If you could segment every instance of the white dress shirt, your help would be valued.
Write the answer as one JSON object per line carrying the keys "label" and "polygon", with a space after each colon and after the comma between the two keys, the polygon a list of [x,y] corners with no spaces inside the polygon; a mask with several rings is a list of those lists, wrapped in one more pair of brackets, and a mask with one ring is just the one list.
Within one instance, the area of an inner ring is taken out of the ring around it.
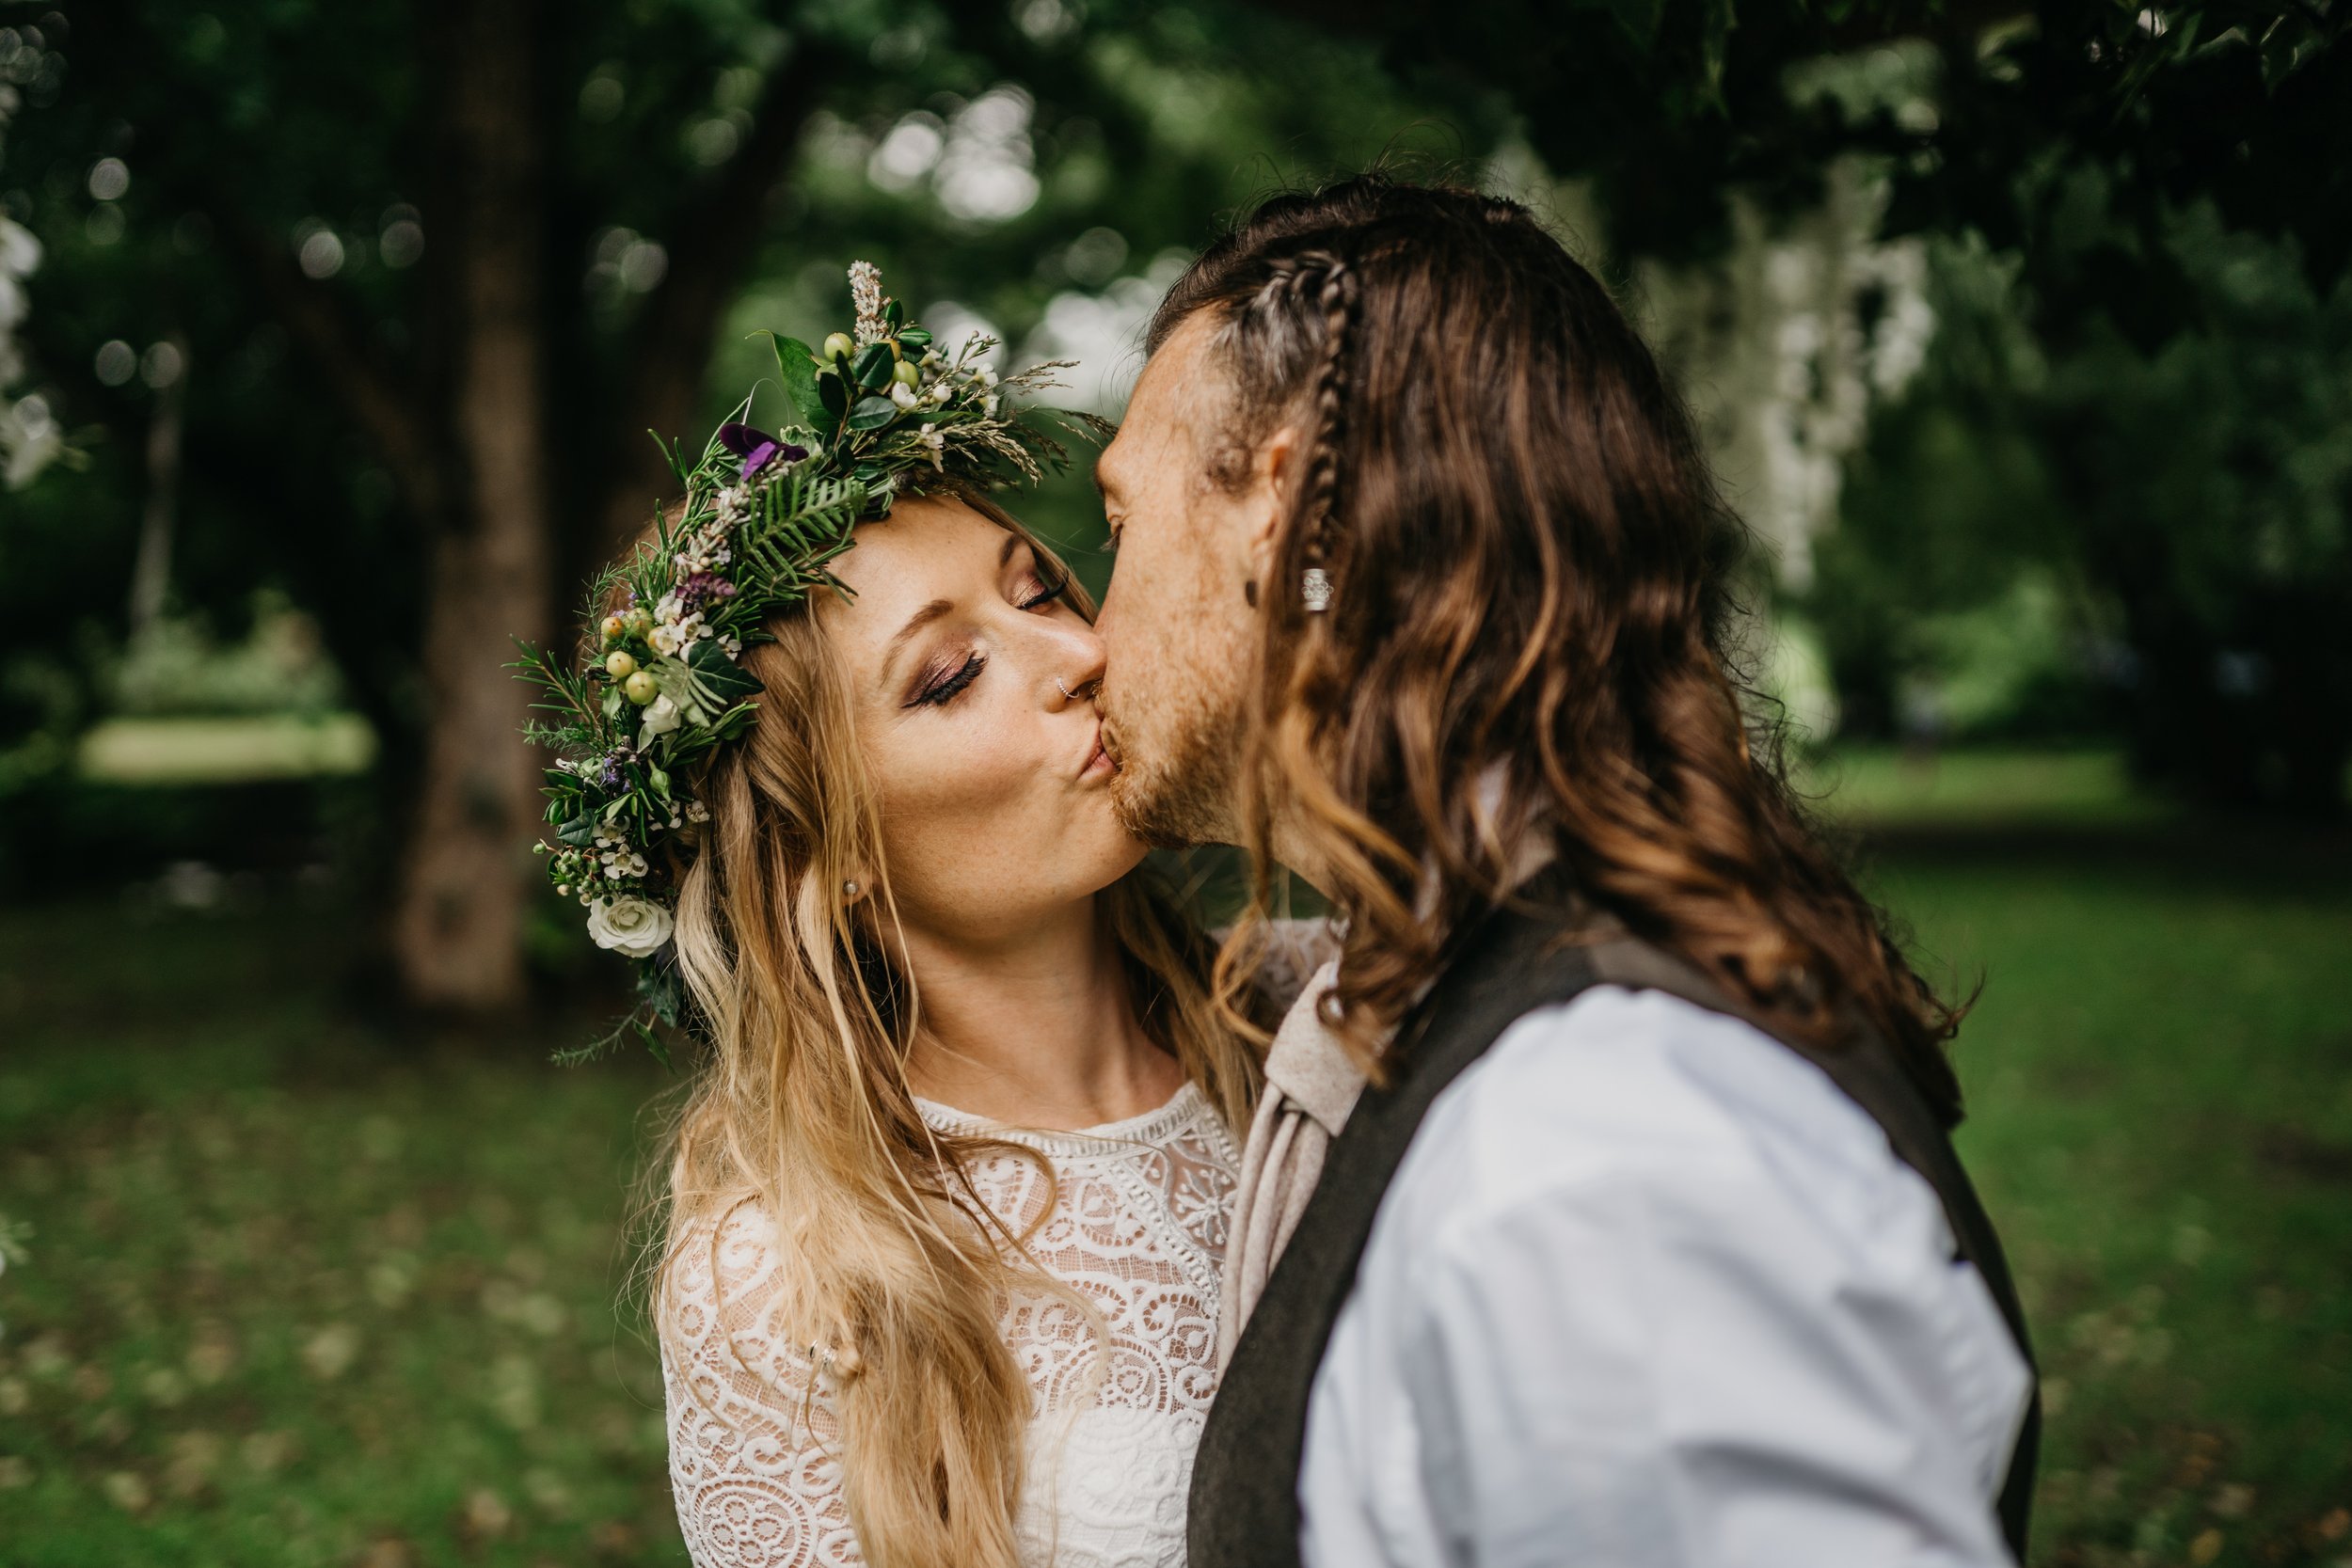
{"label": "white dress shirt", "polygon": [[1958,1262],[1941,1203],[1925,1180],[1894,1156],[1880,1127],[1811,1064],[1741,1022],[1660,993],[1604,987],[1520,1019],[1436,1100],[1388,1192],[1311,1391],[1300,1486],[1303,1557],[1310,1568],[1941,1568],[2010,1563],[1993,1507],[2028,1397],[2029,1374],[1980,1275]]}

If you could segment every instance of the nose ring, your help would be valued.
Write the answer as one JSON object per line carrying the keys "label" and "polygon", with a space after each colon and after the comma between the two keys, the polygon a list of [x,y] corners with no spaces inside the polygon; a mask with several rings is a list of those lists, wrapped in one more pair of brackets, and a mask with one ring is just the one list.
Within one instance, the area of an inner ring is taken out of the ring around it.
{"label": "nose ring", "polygon": [[1055,684],[1066,700],[1071,701],[1076,701],[1076,694],[1066,686],[1059,677],[1055,677]]}

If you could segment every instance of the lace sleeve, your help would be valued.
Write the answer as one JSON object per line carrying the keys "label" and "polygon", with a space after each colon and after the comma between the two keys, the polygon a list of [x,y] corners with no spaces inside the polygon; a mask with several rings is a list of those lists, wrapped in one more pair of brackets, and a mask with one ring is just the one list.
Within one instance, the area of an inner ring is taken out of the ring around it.
{"label": "lace sleeve", "polygon": [[732,1210],[716,1227],[698,1227],[684,1238],[667,1287],[660,1334],[672,1479],[681,1532],[696,1568],[842,1568],[861,1562],[842,1492],[837,1422],[820,1380],[781,1317],[783,1279],[768,1240],[768,1217],[754,1204]]}

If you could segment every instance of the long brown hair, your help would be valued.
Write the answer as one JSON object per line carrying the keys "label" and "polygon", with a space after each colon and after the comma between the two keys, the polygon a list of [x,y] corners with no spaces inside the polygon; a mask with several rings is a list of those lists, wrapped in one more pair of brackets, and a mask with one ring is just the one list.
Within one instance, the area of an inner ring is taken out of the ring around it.
{"label": "long brown hair", "polygon": [[[1268,780],[1293,802],[1295,825],[1324,865],[1345,938],[1330,1017],[1376,1070],[1374,1045],[1444,963],[1448,938],[1512,890],[1515,854],[1535,834],[1550,846],[1579,897],[1696,964],[1738,997],[1804,1037],[1836,1044],[1859,1019],[1886,1036],[1934,1107],[1956,1120],[1959,1090],[1942,1049],[1958,1020],[1905,962],[1874,909],[1810,832],[1726,647],[1731,574],[1744,533],[1718,497],[1685,410],[1606,289],[1519,205],[1471,191],[1366,177],[1271,200],[1201,255],[1168,295],[1148,330],[1153,352],[1190,316],[1211,314],[1208,356],[1231,391],[1230,414],[1207,458],[1210,478],[1234,486],[1271,431],[1289,422],[1305,439],[1268,590],[1258,596],[1265,643],[1244,781]],[[1219,956],[1220,991],[1239,987],[1269,901],[1267,791],[1253,786],[1246,832],[1260,871],[1250,911]],[[1308,610],[1299,587],[1311,567],[1328,574],[1330,609]]]}
{"label": "long brown hair", "polygon": [[[1033,1394],[996,1321],[1005,1291],[1020,1278],[1043,1287],[1005,1218],[990,1212],[963,1173],[974,1156],[993,1150],[1033,1158],[1023,1146],[939,1132],[922,1119],[903,1067],[920,1018],[919,989],[901,959],[875,790],[862,765],[846,671],[818,617],[798,610],[771,620],[774,640],[747,649],[742,662],[765,686],[761,721],[714,758],[697,792],[711,813],[683,869],[675,937],[680,965],[709,1046],[679,1118],[655,1306],[666,1337],[691,1248],[708,1260],[730,1216],[750,1204],[765,1210],[781,1296],[760,1307],[782,1339],[830,1350],[845,1498],[865,1560],[881,1568],[1014,1568],[1013,1525]],[[1125,967],[1138,1021],[1235,1128],[1246,1125],[1260,1082],[1255,1059],[1223,1022],[1205,984],[1212,944],[1143,872],[1105,889],[1097,907]],[[1067,571],[1046,547],[983,496],[953,490],[954,497],[1034,545],[1048,571]],[[1093,606],[1073,581],[1072,603],[1091,620]]]}

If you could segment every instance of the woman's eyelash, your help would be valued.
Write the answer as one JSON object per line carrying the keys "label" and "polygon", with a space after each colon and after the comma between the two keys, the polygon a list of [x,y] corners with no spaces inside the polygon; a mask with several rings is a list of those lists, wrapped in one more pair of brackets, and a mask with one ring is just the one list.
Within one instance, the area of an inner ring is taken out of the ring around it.
{"label": "woman's eyelash", "polygon": [[986,661],[984,655],[971,654],[959,669],[935,684],[924,689],[909,705],[944,705],[957,695],[975,679]]}
{"label": "woman's eyelash", "polygon": [[1031,597],[1020,602],[1019,608],[1025,610],[1039,609],[1061,597],[1071,586],[1071,578],[1066,575],[1049,586],[1041,587],[1041,591]]}

